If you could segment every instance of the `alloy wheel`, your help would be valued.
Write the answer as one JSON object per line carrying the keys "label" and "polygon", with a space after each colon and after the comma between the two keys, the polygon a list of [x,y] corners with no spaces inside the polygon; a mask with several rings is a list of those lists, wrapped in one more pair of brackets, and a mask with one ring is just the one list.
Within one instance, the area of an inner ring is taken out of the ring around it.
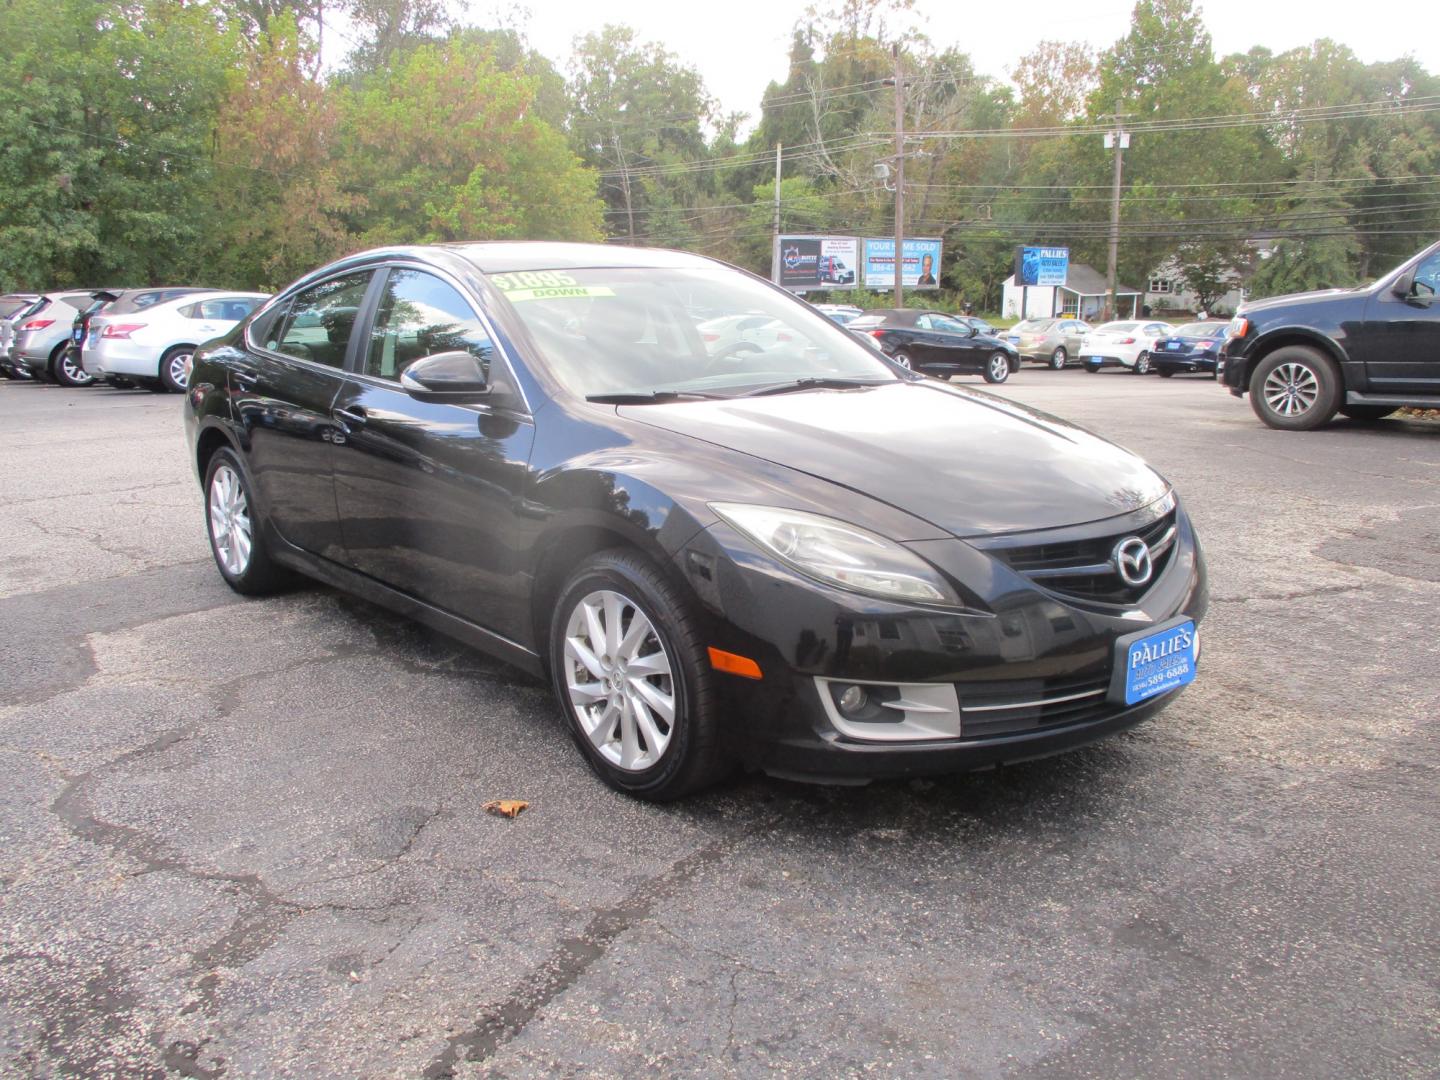
{"label": "alloy wheel", "polygon": [[1319,381],[1314,371],[1304,364],[1293,362],[1279,364],[1265,379],[1263,387],[1264,400],[1270,410],[1280,416],[1295,417],[1305,414],[1313,407],[1320,393]]}
{"label": "alloy wheel", "polygon": [[989,363],[989,371],[992,382],[1002,382],[1009,376],[1009,360],[1002,354],[998,353],[991,356]]}
{"label": "alloy wheel", "polygon": [[222,464],[213,474],[208,501],[211,537],[217,559],[226,573],[233,577],[241,577],[249,566],[253,543],[252,527],[246,495],[239,477],[229,465]]}
{"label": "alloy wheel", "polygon": [[897,352],[891,359],[900,366],[908,370],[913,370],[912,362],[907,353],[901,352]]}
{"label": "alloy wheel", "polygon": [[94,382],[94,377],[90,374],[72,358],[71,354],[67,350],[57,362],[61,377],[59,381],[71,386],[84,386]]}
{"label": "alloy wheel", "polygon": [[628,597],[609,589],[593,591],[582,598],[570,613],[564,638],[564,677],[570,703],[589,742],[611,765],[631,773],[652,768],[664,754],[675,728],[677,706],[675,681],[670,655],[648,616]]}
{"label": "alloy wheel", "polygon": [[167,373],[169,382],[183,391],[188,387],[193,361],[193,352],[187,351],[173,354],[167,362]]}
{"label": "alloy wheel", "polygon": [[1055,349],[1050,358],[1050,367],[1054,370],[1062,370],[1066,365],[1067,357],[1066,349],[1062,346]]}

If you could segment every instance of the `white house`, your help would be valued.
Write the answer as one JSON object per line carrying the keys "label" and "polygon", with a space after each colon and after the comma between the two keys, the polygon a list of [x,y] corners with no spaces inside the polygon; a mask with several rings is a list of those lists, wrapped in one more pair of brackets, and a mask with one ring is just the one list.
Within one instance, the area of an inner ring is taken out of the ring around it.
{"label": "white house", "polygon": [[[1086,264],[1070,263],[1066,285],[1062,287],[1016,286],[1013,275],[1003,283],[1002,312],[1005,317],[1014,319],[1068,316],[1091,321],[1100,317],[1108,301],[1108,290],[1105,277]],[[1117,283],[1118,318],[1139,316],[1142,300],[1142,293],[1133,287]]]}

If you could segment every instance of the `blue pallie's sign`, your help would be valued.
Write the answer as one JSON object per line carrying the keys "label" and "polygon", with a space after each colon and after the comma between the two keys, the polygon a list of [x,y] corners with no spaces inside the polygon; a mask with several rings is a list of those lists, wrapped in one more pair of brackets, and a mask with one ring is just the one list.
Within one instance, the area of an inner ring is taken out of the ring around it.
{"label": "blue pallie's sign", "polygon": [[1017,249],[1015,264],[1015,285],[1020,286],[1063,286],[1067,284],[1069,260],[1069,249],[1065,247],[1037,247],[1023,246]]}

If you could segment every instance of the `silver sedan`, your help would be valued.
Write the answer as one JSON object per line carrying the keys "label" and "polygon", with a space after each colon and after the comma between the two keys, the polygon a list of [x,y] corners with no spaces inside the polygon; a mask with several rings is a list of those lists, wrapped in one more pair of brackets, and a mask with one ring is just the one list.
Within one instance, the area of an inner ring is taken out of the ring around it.
{"label": "silver sedan", "polygon": [[1086,322],[1074,318],[1055,317],[1025,320],[1010,329],[1007,340],[1016,347],[1022,360],[1030,360],[1045,363],[1054,370],[1064,369],[1070,359],[1078,355],[1081,339],[1092,330]]}

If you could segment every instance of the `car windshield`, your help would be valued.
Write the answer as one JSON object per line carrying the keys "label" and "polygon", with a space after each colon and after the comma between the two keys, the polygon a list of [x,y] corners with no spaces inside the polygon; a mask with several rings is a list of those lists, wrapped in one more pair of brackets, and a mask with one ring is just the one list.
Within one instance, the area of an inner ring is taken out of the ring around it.
{"label": "car windshield", "polygon": [[1173,336],[1179,337],[1198,338],[1223,335],[1228,324],[1215,322],[1198,322],[1182,325],[1173,331]]}
{"label": "car windshield", "polygon": [[568,390],[581,396],[680,394],[728,396],[804,380],[868,383],[899,381],[899,376],[878,355],[822,314],[749,277],[724,269],[599,268],[490,274],[490,278],[528,331],[549,371]]}

